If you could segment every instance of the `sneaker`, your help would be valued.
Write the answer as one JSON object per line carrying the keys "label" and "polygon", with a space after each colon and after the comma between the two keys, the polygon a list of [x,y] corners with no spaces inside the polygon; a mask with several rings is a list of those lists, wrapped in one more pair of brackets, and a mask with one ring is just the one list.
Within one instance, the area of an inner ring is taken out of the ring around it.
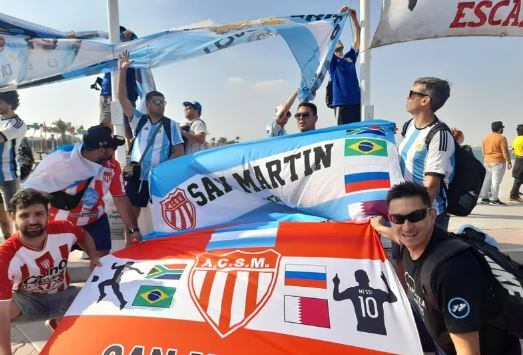
{"label": "sneaker", "polygon": [[478,202],[481,204],[489,204],[490,202],[491,201],[487,198],[480,198],[482,199]]}
{"label": "sneaker", "polygon": [[519,202],[517,203],[522,203],[523,201],[523,199],[519,197],[512,197],[511,196],[510,201]]}
{"label": "sneaker", "polygon": [[49,319],[45,321],[45,325],[52,333],[55,330],[58,324],[57,320],[55,319]]}
{"label": "sneaker", "polygon": [[499,200],[493,200],[489,202],[489,205],[496,206],[505,205],[507,204],[503,202],[498,199]]}

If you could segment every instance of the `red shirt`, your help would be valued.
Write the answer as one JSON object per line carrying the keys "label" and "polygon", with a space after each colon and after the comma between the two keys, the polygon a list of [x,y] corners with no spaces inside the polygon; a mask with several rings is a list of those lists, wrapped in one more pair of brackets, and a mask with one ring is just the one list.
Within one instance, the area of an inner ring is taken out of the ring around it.
{"label": "red shirt", "polygon": [[[103,163],[102,168],[97,176],[92,179],[81,200],[77,207],[70,211],[62,210],[52,206],[50,208],[51,220],[67,220],[78,226],[83,226],[94,222],[100,218],[105,212],[105,205],[103,198],[109,191],[113,197],[125,196],[125,190],[122,173],[120,165],[114,158]],[[88,181],[76,182],[64,190],[67,193],[73,195],[82,190]]]}
{"label": "red shirt", "polygon": [[56,293],[65,289],[69,286],[69,277],[66,270],[69,254],[73,244],[78,240],[82,240],[84,236],[84,230],[67,221],[49,221],[47,227],[47,238],[41,251],[22,243],[18,231],[0,245],[0,301],[11,300],[13,291],[41,294]]}

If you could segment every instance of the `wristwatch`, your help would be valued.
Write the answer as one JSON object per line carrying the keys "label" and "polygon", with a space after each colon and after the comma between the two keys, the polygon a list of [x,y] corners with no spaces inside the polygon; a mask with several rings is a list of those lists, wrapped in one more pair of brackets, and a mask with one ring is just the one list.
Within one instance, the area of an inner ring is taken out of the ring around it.
{"label": "wristwatch", "polygon": [[137,227],[133,227],[135,228],[131,228],[130,227],[129,232],[132,234],[136,232],[138,232],[141,230]]}

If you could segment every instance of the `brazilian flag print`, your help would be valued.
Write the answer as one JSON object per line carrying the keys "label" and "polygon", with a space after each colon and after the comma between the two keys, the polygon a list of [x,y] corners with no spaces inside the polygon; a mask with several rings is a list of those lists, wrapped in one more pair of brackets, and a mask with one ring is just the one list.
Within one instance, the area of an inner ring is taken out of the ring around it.
{"label": "brazilian flag print", "polygon": [[171,287],[157,286],[145,285],[141,285],[135,297],[132,306],[149,307],[170,308],[173,298],[177,288]]}
{"label": "brazilian flag print", "polygon": [[370,155],[377,156],[381,156],[388,157],[387,148],[387,143],[385,140],[375,139],[364,139],[350,138],[345,140],[345,156],[355,156],[362,155],[366,156]]}

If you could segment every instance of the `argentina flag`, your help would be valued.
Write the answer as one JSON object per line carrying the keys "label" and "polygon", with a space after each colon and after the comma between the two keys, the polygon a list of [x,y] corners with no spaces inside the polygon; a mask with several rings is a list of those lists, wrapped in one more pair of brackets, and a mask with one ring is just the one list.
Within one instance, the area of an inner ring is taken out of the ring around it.
{"label": "argentina flag", "polygon": [[[347,18],[347,14],[327,14],[325,15],[304,15],[284,17],[276,17],[201,28],[164,31],[123,43],[109,44],[91,40],[58,38],[58,34],[48,33],[48,38],[32,38],[9,35],[2,36],[0,62],[4,74],[0,80],[0,91],[5,91],[34,86],[57,81],[76,78],[116,70],[118,55],[125,50],[130,51],[134,68],[152,68],[166,64],[208,54],[238,45],[279,36],[283,38],[289,47],[301,70],[300,101],[308,101],[313,99],[324,78],[337,41]],[[47,33],[41,29],[41,34]]]}

